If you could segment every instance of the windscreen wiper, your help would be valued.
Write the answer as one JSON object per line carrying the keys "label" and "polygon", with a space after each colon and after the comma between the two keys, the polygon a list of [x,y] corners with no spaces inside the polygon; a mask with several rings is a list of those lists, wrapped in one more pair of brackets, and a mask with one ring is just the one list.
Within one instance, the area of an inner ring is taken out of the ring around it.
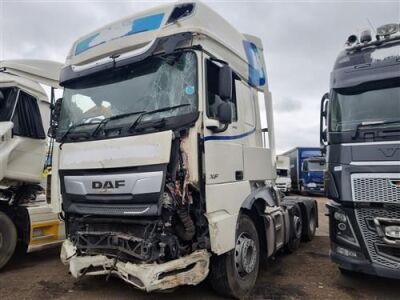
{"label": "windscreen wiper", "polygon": [[186,103],[187,104],[182,104],[174,106],[161,108],[152,111],[144,112],[140,115],[139,116],[131,126],[130,125],[129,131],[133,131],[141,121],[143,117],[143,116],[160,112],[162,112],[179,108],[189,106],[193,105],[192,104]]}
{"label": "windscreen wiper", "polygon": [[100,128],[105,126],[109,121],[123,118],[134,115],[143,113],[146,111],[136,111],[138,112],[133,112],[121,114],[109,117],[102,120],[95,129],[92,133],[92,137],[96,136],[100,129]]}
{"label": "windscreen wiper", "polygon": [[73,125],[68,128],[65,133],[61,136],[60,141],[59,139],[60,144],[63,144],[65,139],[72,130],[77,128],[80,127],[84,126],[93,125],[93,123],[80,123]]}
{"label": "windscreen wiper", "polygon": [[400,123],[400,119],[396,120],[388,121],[380,121],[362,122],[358,124],[357,125],[355,131],[352,137],[354,140],[357,136],[360,128],[361,129],[363,127],[372,127],[384,125]]}

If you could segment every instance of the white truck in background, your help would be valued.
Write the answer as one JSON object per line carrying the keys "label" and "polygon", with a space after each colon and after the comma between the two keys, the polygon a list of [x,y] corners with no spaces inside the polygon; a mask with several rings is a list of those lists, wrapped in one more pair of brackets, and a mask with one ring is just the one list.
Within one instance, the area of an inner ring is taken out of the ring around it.
{"label": "white truck in background", "polygon": [[278,189],[284,193],[288,193],[291,191],[292,181],[291,183],[290,168],[290,159],[288,156],[278,155],[276,158],[276,165],[277,177],[275,183]]}
{"label": "white truck in background", "polygon": [[[276,179],[273,117],[271,97],[267,81],[262,42],[256,37],[240,33],[218,14],[200,2],[180,3],[157,7],[110,24],[80,38],[73,45],[60,76],[60,83],[64,88],[63,98],[57,101],[54,113],[57,124],[53,160],[52,199],[61,203],[65,219],[67,239],[63,244],[61,258],[75,278],[92,275],[113,275],[140,289],[149,291],[170,289],[182,285],[197,285],[209,275],[213,286],[218,293],[239,298],[249,293],[255,284],[260,262],[285,249],[293,251],[298,247],[301,239],[312,240],[317,224],[317,205],[313,199],[289,197],[282,199],[275,186],[266,184]],[[261,128],[260,103],[266,108],[268,130]],[[263,145],[263,132],[268,132],[269,149]]]}
{"label": "white truck in background", "polygon": [[50,196],[46,193],[47,179],[43,174],[45,166],[51,159],[51,153],[46,153],[48,143],[46,134],[50,123],[50,100],[42,85],[49,87],[54,95],[54,90],[59,88],[58,81],[61,64],[52,61],[34,60],[11,60],[7,61],[0,61],[0,207],[0,269],[4,267],[17,249],[30,252],[56,245],[60,245],[64,238],[64,229],[63,222],[59,220],[59,206],[50,201]]}

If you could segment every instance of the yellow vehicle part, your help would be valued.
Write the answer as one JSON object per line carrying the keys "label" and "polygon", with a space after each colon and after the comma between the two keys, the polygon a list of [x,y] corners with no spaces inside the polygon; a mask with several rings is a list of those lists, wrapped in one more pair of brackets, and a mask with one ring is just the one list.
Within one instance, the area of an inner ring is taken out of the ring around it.
{"label": "yellow vehicle part", "polygon": [[59,241],[59,229],[61,222],[62,221],[56,220],[52,221],[51,221],[36,223],[32,224],[31,228],[30,239],[30,246],[44,246],[47,244],[51,244],[55,242]]}

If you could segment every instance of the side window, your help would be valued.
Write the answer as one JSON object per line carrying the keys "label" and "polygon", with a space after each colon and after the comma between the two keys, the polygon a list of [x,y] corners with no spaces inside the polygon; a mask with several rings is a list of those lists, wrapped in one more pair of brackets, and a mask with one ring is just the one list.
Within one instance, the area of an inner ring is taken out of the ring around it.
{"label": "side window", "polygon": [[241,121],[242,121],[251,126],[255,126],[255,114],[254,99],[251,90],[252,89],[243,82],[239,80],[235,80],[236,88],[236,94],[237,100],[239,103],[239,113]]}
{"label": "side window", "polygon": [[[207,87],[207,103],[206,108],[207,116],[212,119],[217,119],[218,106],[224,101],[218,96],[219,74],[219,66],[208,59],[206,65]],[[236,90],[236,82],[239,80],[233,79],[232,99],[230,101],[232,108],[232,121],[237,121],[237,113]]]}
{"label": "side window", "polygon": [[46,137],[43,126],[40,112],[38,104],[37,99],[26,93],[21,91],[18,100],[12,120],[14,124],[13,132],[15,135],[37,139],[43,139]]}

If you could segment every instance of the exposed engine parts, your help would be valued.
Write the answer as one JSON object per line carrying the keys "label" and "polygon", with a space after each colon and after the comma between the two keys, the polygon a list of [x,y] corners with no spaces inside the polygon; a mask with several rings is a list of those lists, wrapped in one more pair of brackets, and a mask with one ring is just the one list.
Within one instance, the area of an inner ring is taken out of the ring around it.
{"label": "exposed engine parts", "polygon": [[[67,214],[68,234],[71,241],[77,249],[78,254],[93,255],[100,254],[115,258],[120,261],[125,261],[149,263],[154,262],[164,262],[187,255],[198,249],[204,249],[209,247],[208,226],[204,213],[205,206],[199,192],[191,182],[188,170],[188,157],[181,147],[182,140],[188,137],[187,131],[176,133],[172,142],[170,162],[165,169],[164,184],[158,200],[150,200],[158,203],[158,214],[142,216],[136,214],[134,218],[125,215],[118,217],[86,215],[82,214]],[[81,203],[85,200],[77,200]]]}

